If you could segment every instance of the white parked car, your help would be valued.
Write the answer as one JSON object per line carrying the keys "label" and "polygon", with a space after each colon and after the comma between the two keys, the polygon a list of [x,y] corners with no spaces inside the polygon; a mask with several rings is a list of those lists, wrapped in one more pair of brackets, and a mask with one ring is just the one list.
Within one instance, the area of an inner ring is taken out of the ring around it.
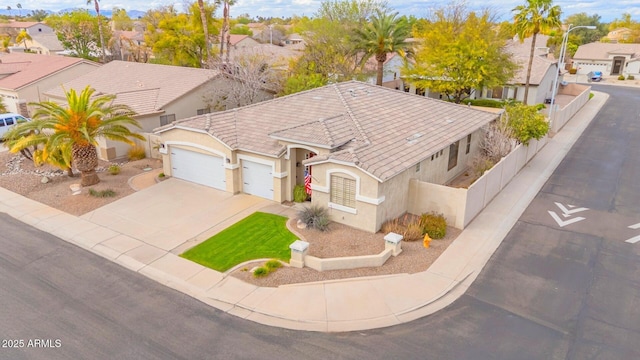
{"label": "white parked car", "polygon": [[10,128],[19,123],[30,121],[30,119],[26,118],[21,115],[13,113],[6,113],[0,115],[0,139],[4,138],[4,135]]}

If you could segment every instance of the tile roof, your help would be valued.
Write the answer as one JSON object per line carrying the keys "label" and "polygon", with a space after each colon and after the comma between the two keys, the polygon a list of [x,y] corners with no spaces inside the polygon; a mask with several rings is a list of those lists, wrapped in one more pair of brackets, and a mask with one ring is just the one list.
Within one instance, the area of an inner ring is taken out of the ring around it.
{"label": "tile roof", "polygon": [[580,46],[573,57],[573,59],[600,60],[611,60],[610,55],[619,54],[626,54],[631,55],[631,58],[635,58],[640,57],[640,44],[628,44],[595,42],[595,43],[584,44]]}
{"label": "tile roof", "polygon": [[[89,85],[99,93],[106,94],[113,94],[117,96],[116,102],[128,105],[140,115],[154,113],[162,110],[168,104],[207,82],[218,75],[219,73],[213,70],[154,64],[119,61],[112,61],[95,70],[64,84],[64,88],[80,90]],[[64,97],[63,91],[59,86],[45,92],[48,96],[59,97]]]}
{"label": "tile roof", "polygon": [[56,34],[43,33],[41,34],[36,34],[32,35],[32,41],[36,42],[41,45],[48,50],[53,53],[64,50],[64,46],[62,44],[59,40]]}
{"label": "tile roof", "polygon": [[0,28],[19,28],[17,29],[28,28],[39,24],[43,24],[44,23],[34,22],[27,22],[15,21],[11,21],[7,23],[0,23]]}
{"label": "tile roof", "polygon": [[[530,84],[539,85],[542,80],[549,69],[549,67],[557,62],[550,53],[547,55],[548,51],[546,45],[549,37],[546,35],[538,35],[536,38],[536,47],[534,51],[534,55],[531,72]],[[514,61],[520,66],[510,83],[515,84],[525,84],[528,64],[530,53],[532,37],[524,39],[522,43],[518,40],[512,40],[508,41],[506,46],[507,50],[512,53]]]}
{"label": "tile roof", "polygon": [[316,156],[310,162],[315,163],[325,161],[345,161],[351,163],[381,180],[385,181],[480,128],[496,118],[496,114],[464,106],[355,81],[349,81],[319,88],[231,110],[183,119],[155,130],[159,133],[176,128],[205,131],[220,140],[232,149],[240,149],[272,156],[279,156],[286,150],[277,140],[316,144],[320,147],[334,149],[328,155]]}
{"label": "tile roof", "polygon": [[81,63],[92,64],[98,68],[99,64],[82,59],[55,55],[46,55],[23,53],[13,53],[9,54],[0,54],[0,74],[9,75],[0,79],[0,88],[18,90],[28,85],[38,81],[48,76]]}

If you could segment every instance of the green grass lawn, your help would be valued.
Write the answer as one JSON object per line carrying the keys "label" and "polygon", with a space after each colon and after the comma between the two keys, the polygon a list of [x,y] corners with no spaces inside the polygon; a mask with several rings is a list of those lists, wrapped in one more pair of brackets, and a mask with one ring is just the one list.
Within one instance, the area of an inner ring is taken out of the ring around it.
{"label": "green grass lawn", "polygon": [[223,272],[238,264],[250,260],[262,258],[274,258],[289,262],[290,252],[289,246],[298,238],[286,228],[286,217],[260,212],[256,212],[180,255],[180,256],[215,270]]}

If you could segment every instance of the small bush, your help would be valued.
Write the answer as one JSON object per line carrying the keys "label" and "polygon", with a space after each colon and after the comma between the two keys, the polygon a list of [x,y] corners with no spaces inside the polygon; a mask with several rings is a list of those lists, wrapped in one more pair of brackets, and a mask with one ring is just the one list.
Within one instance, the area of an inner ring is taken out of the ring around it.
{"label": "small bush", "polygon": [[505,101],[488,99],[466,99],[461,102],[466,105],[468,105],[469,104],[473,106],[478,106],[496,108],[502,108],[504,107],[506,103]]}
{"label": "small bush", "polygon": [[573,75],[577,73],[577,69],[575,68],[570,68],[569,70],[569,74],[572,74]]}
{"label": "small bush", "polygon": [[415,222],[408,224],[405,231],[404,230],[403,239],[405,241],[415,241],[420,240],[424,237],[423,236],[422,228],[419,223]]}
{"label": "small bush", "polygon": [[162,172],[158,174],[158,178],[159,178],[161,179],[166,177],[167,176],[163,173],[165,172]]}
{"label": "small bush", "polygon": [[279,261],[274,259],[266,262],[264,266],[268,269],[268,270],[273,271],[281,267],[282,267],[282,263]]}
{"label": "small bush", "polygon": [[141,146],[136,145],[136,146],[131,147],[128,152],[128,158],[130,161],[134,161],[144,159],[146,156],[145,149]]}
{"label": "small bush", "polygon": [[589,99],[592,99],[595,95],[592,93],[589,94]]}
{"label": "small bush", "polygon": [[387,234],[391,232],[398,234],[403,234],[405,230],[405,228],[400,222],[397,218],[396,219],[390,220],[387,221],[383,223],[381,227],[381,231],[385,234]]}
{"label": "small bush", "polygon": [[432,213],[426,213],[421,215],[420,221],[420,225],[422,230],[422,234],[428,234],[430,238],[435,239],[443,239],[446,235],[446,229],[447,225],[446,220],[442,214]]}
{"label": "small bush", "polygon": [[627,80],[633,80],[636,78],[632,75],[628,75],[627,78]]}
{"label": "small bush", "polygon": [[116,194],[116,192],[110,189],[102,190],[99,191],[91,188],[90,190],[89,188],[89,194],[92,196],[100,198],[114,197]]}
{"label": "small bush", "polygon": [[306,201],[308,197],[306,190],[304,185],[296,185],[293,192],[294,202],[301,203]]}
{"label": "small bush", "polygon": [[625,79],[624,75],[619,75],[618,78],[618,80],[625,80]]}
{"label": "small bush", "polygon": [[298,213],[299,219],[309,227],[321,231],[327,231],[330,222],[328,210],[325,208],[317,205],[313,205],[309,207],[306,207]]}
{"label": "small bush", "polygon": [[257,278],[260,277],[268,276],[267,275],[269,274],[269,270],[267,268],[263,267],[259,267],[253,271],[253,276]]}
{"label": "small bush", "polygon": [[487,171],[491,169],[495,164],[493,160],[488,157],[484,155],[478,155],[471,159],[470,165],[475,177],[479,178]]}
{"label": "small bush", "polygon": [[121,171],[121,167],[117,164],[111,164],[108,168],[108,170],[109,174],[114,175],[118,175]]}

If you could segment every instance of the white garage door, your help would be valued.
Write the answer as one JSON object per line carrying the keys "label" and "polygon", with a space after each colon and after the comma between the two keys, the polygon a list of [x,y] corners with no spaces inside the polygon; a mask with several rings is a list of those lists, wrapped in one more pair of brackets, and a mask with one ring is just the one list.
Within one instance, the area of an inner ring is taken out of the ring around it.
{"label": "white garage door", "polygon": [[181,179],[212,187],[221,190],[226,190],[225,173],[223,159],[219,157],[186,150],[177,148],[171,148],[171,155],[172,176]]}
{"label": "white garage door", "polygon": [[245,160],[242,160],[242,169],[243,191],[245,193],[273,200],[273,183],[272,166]]}

